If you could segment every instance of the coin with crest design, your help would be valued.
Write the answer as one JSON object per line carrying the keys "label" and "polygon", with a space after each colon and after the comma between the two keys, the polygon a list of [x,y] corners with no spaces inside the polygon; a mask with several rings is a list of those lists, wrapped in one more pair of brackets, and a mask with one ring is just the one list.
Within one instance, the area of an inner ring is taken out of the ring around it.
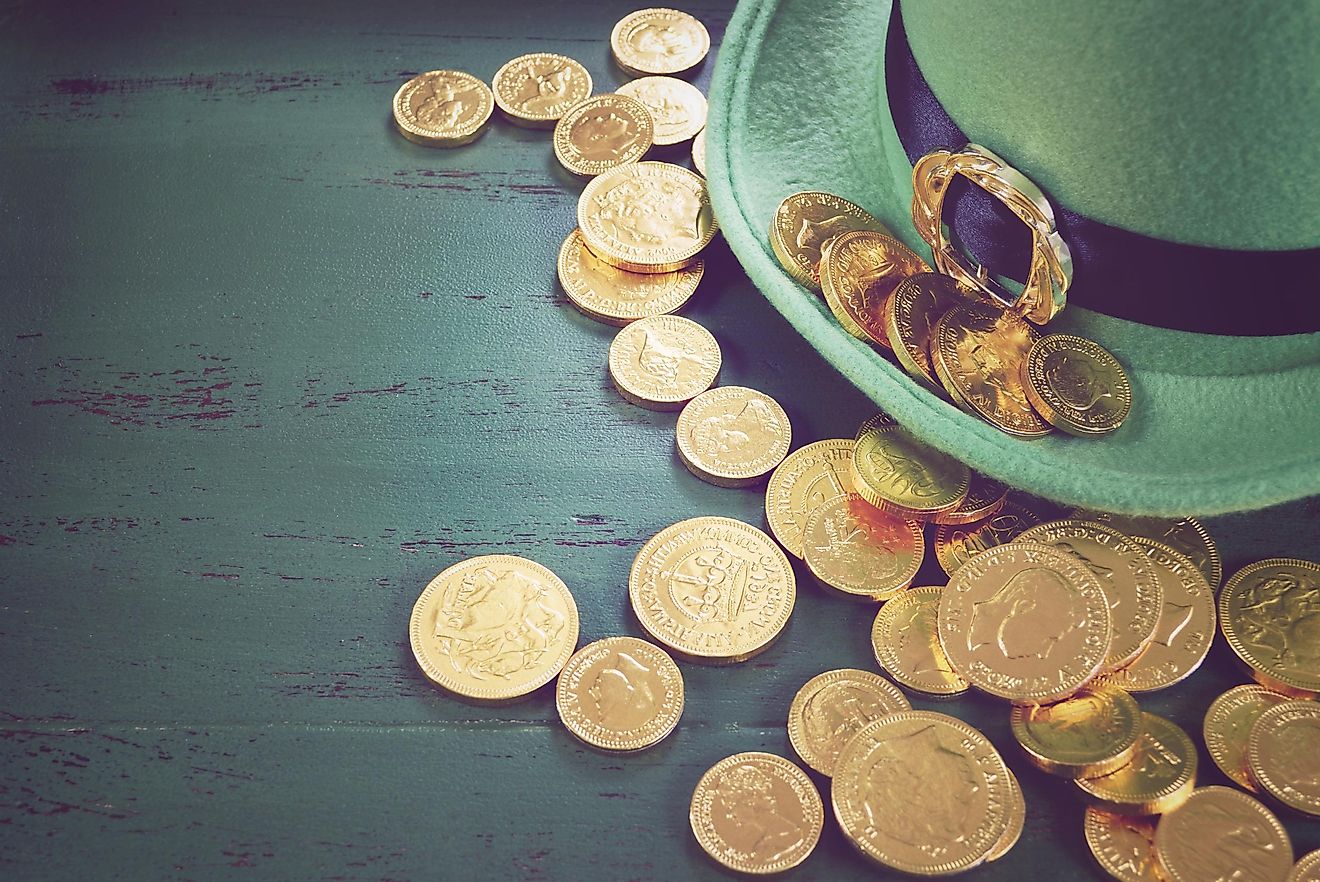
{"label": "coin with crest design", "polygon": [[900,426],[886,426],[863,433],[856,442],[850,472],[854,490],[873,506],[907,519],[924,521],[937,514],[954,509],[965,499],[970,483],[970,469],[955,459],[923,444]]}
{"label": "coin with crest design", "polygon": [[561,720],[570,733],[586,744],[603,750],[633,752],[652,746],[667,737],[677,725],[684,708],[684,685],[680,669],[664,650],[644,640],[627,636],[618,636],[595,641],[577,651],[568,661],[558,679],[556,689],[556,706]]}

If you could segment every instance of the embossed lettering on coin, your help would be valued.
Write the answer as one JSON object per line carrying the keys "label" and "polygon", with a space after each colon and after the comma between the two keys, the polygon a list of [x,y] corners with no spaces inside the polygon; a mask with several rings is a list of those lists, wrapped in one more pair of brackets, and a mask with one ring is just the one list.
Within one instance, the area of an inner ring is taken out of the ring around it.
{"label": "embossed lettering on coin", "polygon": [[633,99],[619,94],[604,94],[589,98],[575,105],[560,118],[555,127],[553,139],[553,149],[558,160],[568,171],[584,176],[592,176],[639,160],[652,145],[654,133],[652,118],[645,106]]}
{"label": "embossed lettering on coin", "polygon": [[587,645],[570,658],[557,682],[556,703],[561,720],[573,735],[591,746],[609,750],[626,751],[640,750],[659,742],[672,732],[681,716],[684,703],[684,686],[680,670],[666,652],[646,641],[626,636],[603,639]]}
{"label": "embossed lettering on coin", "polygon": [[966,562],[987,549],[1012,541],[1027,529],[1042,522],[1042,517],[1038,512],[1028,506],[1019,498],[1009,495],[1002,507],[993,515],[982,521],[965,525],[953,526],[941,525],[936,533],[935,544],[936,556],[945,573],[951,575]]}
{"label": "embossed lettering on coin", "polygon": [[560,251],[557,266],[559,280],[570,301],[582,312],[595,320],[618,326],[652,315],[668,314],[682,308],[692,296],[704,273],[704,261],[698,259],[685,268],[669,273],[635,273],[619,269],[599,259],[586,246],[579,231],[575,229],[565,241]]}
{"label": "embossed lettering on coin", "polygon": [[647,108],[655,124],[654,143],[660,145],[674,145],[690,139],[705,128],[707,112],[706,97],[694,86],[682,80],[666,76],[650,76],[633,80],[619,87],[618,94],[634,98]]}
{"label": "embossed lettering on coin", "polygon": [[937,632],[937,615],[942,588],[933,586],[911,588],[884,604],[877,615],[872,628],[872,648],[877,661],[898,683],[911,689],[932,695],[949,696],[961,694],[969,688],[968,682],[953,669],[939,643]]}
{"label": "embossed lettering on coin", "polygon": [[824,584],[854,597],[880,601],[888,599],[906,588],[919,570],[924,554],[924,538],[919,524],[878,510],[853,492],[821,504],[809,517],[803,537],[804,558],[813,575]]}
{"label": "embossed lettering on coin", "polygon": [[590,73],[578,62],[565,56],[552,53],[531,53],[513,59],[500,68],[493,77],[492,88],[496,105],[515,123],[532,127],[549,128],[572,107],[590,96],[592,89]]}
{"label": "embossed lettering on coin", "polygon": [[1133,537],[1145,538],[1167,545],[1187,557],[1205,576],[1212,588],[1218,589],[1222,581],[1222,562],[1215,543],[1203,525],[1193,517],[1176,518],[1144,517],[1078,510],[1072,516],[1101,523]]}
{"label": "embossed lettering on coin", "polygon": [[870,672],[856,669],[839,669],[820,674],[808,681],[796,694],[789,709],[788,730],[790,741],[799,757],[815,770],[827,776],[832,775],[840,752],[847,743],[869,723],[895,711],[911,709],[910,704],[898,688],[882,677]]}
{"label": "embossed lettering on coin", "polygon": [[930,354],[930,345],[933,338],[935,324],[948,308],[974,295],[949,276],[938,273],[919,273],[903,280],[886,303],[885,317],[887,337],[899,362],[908,373],[932,391],[942,392],[943,388],[935,373]]}
{"label": "embossed lettering on coin", "polygon": [[784,269],[801,284],[813,290],[820,291],[819,268],[824,245],[846,232],[865,230],[891,235],[889,230],[860,206],[832,194],[816,191],[808,191],[790,195],[780,203],[771,224],[770,237],[772,249]]}
{"label": "embossed lettering on coin", "polygon": [[394,120],[401,133],[410,140],[428,146],[451,147],[469,143],[481,133],[492,112],[494,104],[491,91],[484,82],[462,71],[437,70],[418,75],[401,86],[393,100]]}
{"label": "embossed lettering on coin", "polygon": [[1102,810],[1093,806],[1086,808],[1084,826],[1086,840],[1095,859],[1104,870],[1120,882],[1167,882],[1159,868],[1154,845],[1156,818],[1127,816]]}
{"label": "embossed lettering on coin", "polygon": [[891,348],[885,326],[885,302],[903,280],[917,273],[930,272],[930,267],[914,252],[888,236],[868,230],[856,230],[844,233],[829,241],[822,250],[819,268],[821,288],[834,315],[849,334],[887,350]]}
{"label": "embossed lettering on coin", "polygon": [[854,443],[851,439],[828,439],[809,444],[789,454],[771,475],[766,491],[765,506],[767,521],[775,538],[793,555],[802,557],[802,540],[808,518],[818,506],[851,490],[849,471]]}
{"label": "embossed lettering on coin", "polygon": [[669,163],[640,162],[608,171],[594,178],[583,191],[578,203],[578,224],[586,243],[597,256],[615,266],[637,272],[669,272],[687,266],[714,236],[717,226],[703,179],[691,171]]}
{"label": "embossed lettering on coin", "polygon": [[1083,436],[1107,433],[1116,430],[1128,416],[1132,402],[1131,384],[1121,365],[1113,355],[1093,341],[1073,335],[1051,334],[1036,340],[1025,361],[1024,388],[1033,407],[1047,422],[1069,433]]}
{"label": "embossed lettering on coin", "polygon": [[678,316],[662,315],[639,320],[622,329],[611,344],[609,352],[609,370],[616,387],[630,401],[656,410],[674,410],[709,388],[719,373],[721,362],[720,349],[715,339],[707,330],[696,323]]}
{"label": "embossed lettering on coin", "polygon": [[756,390],[739,386],[726,386],[712,389],[696,397],[685,406],[676,424],[676,443],[682,462],[699,478],[723,486],[742,486],[755,482],[779,465],[787,454],[791,444],[791,429],[787,415],[773,398]]}
{"label": "embossed lettering on coin", "polygon": [[1186,800],[1194,786],[1197,758],[1195,747],[1184,731],[1171,721],[1153,714],[1142,712],[1142,730],[1130,761],[1115,771],[1101,776],[1076,779],[1076,785],[1081,791],[1102,802],[1107,810],[1126,814],[1149,815],[1171,811]]}

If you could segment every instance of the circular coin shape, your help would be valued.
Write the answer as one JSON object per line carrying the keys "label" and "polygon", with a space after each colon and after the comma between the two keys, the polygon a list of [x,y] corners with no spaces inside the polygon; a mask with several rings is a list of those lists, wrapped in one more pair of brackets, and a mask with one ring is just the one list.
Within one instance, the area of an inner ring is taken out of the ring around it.
{"label": "circular coin shape", "polygon": [[1156,818],[1116,814],[1089,805],[1085,811],[1084,828],[1087,844],[1100,867],[1120,882],[1167,882],[1159,867],[1154,844]]}
{"label": "circular coin shape", "polygon": [[1102,523],[1130,536],[1144,538],[1165,544],[1187,557],[1200,569],[1214,589],[1218,590],[1223,578],[1221,559],[1215,543],[1203,525],[1193,517],[1186,517],[1177,519],[1123,515],[1080,510],[1073,512],[1073,517]]}
{"label": "circular coin shape", "polygon": [[1226,776],[1243,788],[1254,791],[1256,787],[1250,776],[1247,758],[1247,745],[1252,726],[1262,713],[1269,708],[1287,701],[1288,697],[1254,684],[1236,686],[1223,693],[1212,702],[1204,718],[1203,735],[1208,752],[1215,763]]}
{"label": "circular coin shape", "polygon": [[684,685],[680,669],[665,651],[646,641],[626,635],[595,641],[579,650],[570,658],[559,677],[556,689],[556,705],[561,720],[570,733],[590,746],[606,750],[628,752],[641,750],[660,742],[674,730],[682,714],[684,703]]}
{"label": "circular coin shape", "polygon": [[811,573],[822,583],[849,596],[866,600],[885,601],[907,588],[919,570],[924,554],[924,538],[920,525],[876,509],[854,492],[830,500],[817,507],[808,519],[803,539],[804,558]]}
{"label": "circular coin shape", "polygon": [[1113,638],[1104,665],[1105,670],[1116,670],[1132,662],[1153,639],[1163,608],[1163,592],[1152,563],[1132,539],[1113,529],[1091,522],[1076,520],[1059,520],[1038,525],[1019,535],[1019,541],[1032,541],[1054,546],[1081,559],[1098,578],[1110,609],[1114,627]]}
{"label": "circular coin shape", "polygon": [[891,236],[890,231],[868,212],[846,199],[821,191],[807,191],[790,195],[780,203],[771,222],[770,239],[772,250],[785,270],[798,282],[811,290],[820,291],[819,266],[824,245],[846,232],[866,230]]}
{"label": "circular coin shape", "polygon": [[966,525],[941,525],[936,532],[934,545],[937,559],[947,575],[952,575],[960,567],[969,560],[988,549],[1011,541],[1031,527],[1043,522],[1041,515],[1026,505],[1020,498],[1009,495],[999,511],[984,520]]}
{"label": "circular coin shape", "polygon": [[696,171],[704,177],[707,174],[706,169],[706,131],[704,128],[693,138],[692,151],[692,162]]}
{"label": "circular coin shape", "polygon": [[913,690],[937,697],[947,697],[959,695],[967,691],[969,683],[953,669],[940,645],[937,632],[937,615],[943,588],[924,586],[911,588],[883,605],[875,618],[871,634],[873,652],[878,663],[899,684]]}
{"label": "circular coin shape", "polygon": [[588,317],[612,325],[621,326],[648,316],[672,313],[684,306],[694,293],[704,273],[704,263],[700,258],[685,268],[669,273],[635,273],[619,269],[601,260],[587,248],[579,230],[575,229],[564,242],[559,252],[557,267],[559,280],[571,303]]}
{"label": "circular coin shape", "polygon": [[795,603],[796,581],[789,560],[769,536],[748,524],[725,517],[697,517],[673,524],[653,536],[638,553],[628,577],[631,608],[650,637],[681,656],[694,661],[714,663],[742,662],[767,648],[786,625]]}
{"label": "circular coin shape", "polygon": [[691,798],[689,820],[694,834],[702,849],[718,863],[740,873],[757,874],[777,873],[798,865],[811,854],[823,829],[824,807],[816,788],[803,770],[783,757],[761,752],[745,752],[724,758],[707,771],[698,782]]}
{"label": "circular coin shape", "polygon": [[1098,673],[1110,643],[1112,627],[1105,596],[1095,575],[1080,561],[1049,546],[1015,541],[983,552],[956,571],[942,595],[938,616],[939,641],[954,669],[980,690],[1019,703],[1042,703],[1060,700],[1075,692]]}
{"label": "circular coin shape", "polygon": [[1049,773],[1071,778],[1107,774],[1127,763],[1131,758],[1140,732],[1141,712],[1135,700],[1125,692],[1114,687],[1101,686],[1084,689],[1071,697],[1050,705],[1016,705],[1011,712],[1011,727],[1014,735],[1033,764]]}
{"label": "circular coin shape", "polygon": [[494,104],[491,91],[484,82],[465,72],[453,70],[437,70],[420,74],[402,85],[396,93],[392,103],[394,121],[400,132],[407,139],[426,146],[454,147],[469,143],[480,135],[491,115]]}
{"label": "circular coin shape", "polygon": [[1147,712],[1142,712],[1142,729],[1130,762],[1107,775],[1076,779],[1076,786],[1084,793],[1101,801],[1105,810],[1130,815],[1151,815],[1171,811],[1185,801],[1194,787],[1197,757],[1193,743],[1182,729],[1167,719]]}
{"label": "circular coin shape", "polygon": [[653,74],[664,75],[681,74],[694,68],[704,60],[710,48],[710,37],[704,25],[689,14],[670,8],[649,8],[632,12],[615,24],[610,39],[612,54],[618,66],[626,72],[638,76]]}
{"label": "circular coin shape", "polygon": [[1127,374],[1114,356],[1094,341],[1074,335],[1051,334],[1040,338],[1031,348],[1025,361],[1023,386],[1030,403],[1046,422],[1068,433],[1081,436],[1104,434],[1116,430],[1129,415],[1132,402],[1132,389]]}
{"label": "circular coin shape", "polygon": [[811,768],[828,777],[832,776],[840,753],[846,744],[869,723],[895,712],[912,709],[910,703],[898,688],[877,674],[857,669],[837,669],[820,674],[808,681],[796,694],[790,706],[787,725],[790,742],[798,756]]}
{"label": "circular coin shape", "polygon": [[854,437],[854,442],[860,442],[864,437],[873,432],[879,430],[897,426],[897,422],[887,413],[880,411],[875,414],[863,422],[860,426]]}
{"label": "circular coin shape", "polygon": [[1300,697],[1313,697],[1320,692],[1320,563],[1298,559],[1269,559],[1250,564],[1233,575],[1224,586],[1219,598],[1219,621],[1226,640],[1235,653],[1252,671],[1257,681],[1271,688]]}
{"label": "circular coin shape", "polygon": [[1004,432],[1022,438],[1044,437],[1051,430],[1030,405],[1023,386],[1021,367],[1038,335],[1025,320],[978,302],[965,301],[950,308],[938,321],[932,339],[932,362],[940,381],[956,404]]}
{"label": "circular coin shape", "polygon": [[885,329],[885,302],[903,280],[917,273],[930,273],[930,267],[913,251],[889,236],[869,230],[855,230],[841,234],[823,246],[819,270],[821,287],[831,311],[849,334],[887,350],[892,348]]}
{"label": "circular coin shape", "polygon": [[532,53],[512,59],[500,68],[493,77],[492,86],[495,103],[512,123],[535,128],[551,128],[571,108],[591,95],[592,81],[589,72],[579,62],[562,55],[551,53]]}
{"label": "circular coin shape", "polygon": [[1007,499],[1008,489],[1006,485],[973,471],[971,475],[969,487],[966,497],[956,508],[934,515],[931,519],[932,523],[955,525],[970,524],[990,518],[1002,509]]}
{"label": "circular coin shape", "polygon": [[768,483],[765,498],[766,518],[772,534],[788,552],[799,558],[803,555],[803,537],[808,519],[813,511],[824,503],[851,491],[849,471],[854,443],[851,439],[827,439],[809,444],[789,454],[773,472]]}
{"label": "circular coin shape", "polygon": [[645,106],[654,122],[654,143],[662,146],[678,144],[693,138],[705,128],[708,103],[701,91],[688,82],[668,76],[649,76],[629,81],[618,88],[618,94],[635,99]]}
{"label": "circular coin shape", "polygon": [[948,308],[974,295],[949,276],[938,273],[919,273],[902,280],[885,304],[886,335],[901,366],[922,385],[932,392],[943,393],[943,388],[935,373],[930,354],[930,347],[935,324]]}
{"label": "circular coin shape", "polygon": [[894,426],[865,432],[856,442],[850,473],[855,491],[873,506],[908,519],[923,520],[955,508],[965,499],[970,485],[970,469],[955,459],[923,444],[901,427]]}
{"label": "circular coin shape", "polygon": [[661,162],[639,162],[608,171],[592,179],[583,190],[578,203],[578,224],[585,242],[598,257],[616,267],[642,273],[670,272],[688,266],[714,237],[717,227],[704,181],[699,175],[675,165]]}
{"label": "circular coin shape", "polygon": [[1212,643],[1215,629],[1215,614],[1213,594],[1203,575],[1188,559],[1168,547],[1141,537],[1136,537],[1132,541],[1141,548],[1152,563],[1162,591],[1163,603],[1153,639],[1135,660],[1122,669],[1106,675],[1106,681],[1129,692],[1148,692],[1166,688],[1190,676],[1203,662]]}
{"label": "circular coin shape", "polygon": [[611,377],[620,394],[632,403],[655,410],[676,410],[709,388],[719,374],[722,356],[717,341],[704,327],[688,319],[671,315],[658,315],[638,320],[621,329],[609,348],[608,364]]}
{"label": "circular coin shape", "polygon": [[581,176],[594,176],[621,166],[637,162],[652,147],[654,132],[652,117],[645,106],[635,99],[619,94],[603,94],[585,99],[572,107],[556,123],[553,136],[553,148],[557,159],[566,170]]}
{"label": "circular coin shape", "polygon": [[1025,799],[1021,786],[1015,774],[1010,768],[1006,776],[1010,791],[1007,810],[1007,822],[1001,837],[986,855],[986,862],[993,862],[1003,857],[1016,845],[1024,831],[1027,811]]}
{"label": "circular coin shape", "polygon": [[415,603],[409,622],[410,642],[417,664],[431,681],[454,694],[479,701],[501,702],[525,696],[556,677],[572,653],[578,638],[579,621],[575,602],[566,585],[552,572],[538,563],[509,554],[472,557],[445,569],[428,584]]}
{"label": "circular coin shape", "polygon": [[791,428],[787,414],[773,398],[756,390],[740,386],[724,386],[707,391],[693,399],[683,408],[676,425],[676,444],[682,461],[697,477],[720,486],[733,487],[746,486],[759,480],[783,461],[791,446]]}
{"label": "circular coin shape", "polygon": [[959,872],[984,862],[1008,827],[1010,791],[1007,768],[993,745],[977,730],[955,718],[929,711],[900,711],[869,724],[845,747],[836,766],[831,795],[835,815],[846,836],[863,855],[886,867],[918,875],[940,875]]}
{"label": "circular coin shape", "polygon": [[1320,882],[1320,849],[1308,853],[1298,860],[1287,878],[1287,882]]}
{"label": "circular coin shape", "polygon": [[1170,882],[1212,882],[1248,878],[1262,882],[1285,882],[1293,866],[1293,850],[1287,832],[1271,811],[1251,796],[1228,787],[1210,786],[1196,789],[1180,807],[1163,815],[1158,822],[1154,839],[1157,858]]}
{"label": "circular coin shape", "polygon": [[1252,726],[1248,740],[1247,757],[1250,774],[1261,790],[1288,807],[1312,816],[1320,816],[1320,702],[1295,700],[1279,704],[1264,711]]}

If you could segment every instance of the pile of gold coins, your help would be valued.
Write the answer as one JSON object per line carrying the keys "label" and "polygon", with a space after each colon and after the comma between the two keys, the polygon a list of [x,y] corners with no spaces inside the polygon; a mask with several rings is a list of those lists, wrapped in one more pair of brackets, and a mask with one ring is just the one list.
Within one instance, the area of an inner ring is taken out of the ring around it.
{"label": "pile of gold coins", "polygon": [[[693,165],[704,170],[704,96],[675,75],[694,70],[710,49],[705,27],[684,12],[647,8],[621,19],[610,38],[617,65],[636,78],[614,93],[593,96],[586,68],[564,56],[541,52],[511,60],[487,85],[460,71],[432,71],[406,83],[394,98],[395,123],[407,138],[430,146],[455,146],[477,138],[497,105],[512,123],[554,128],[553,151],[565,168],[586,178],[575,228],[559,249],[558,277],[571,303],[587,317],[621,327],[605,359],[618,394],[640,407],[676,411],[675,450],[694,476],[721,487],[765,486],[766,531],[729,517],[692,517],[660,530],[638,550],[628,578],[628,600],[645,639],[614,635],[577,649],[580,621],[571,591],[553,572],[526,558],[497,554],[463,560],[434,577],[413,606],[409,642],[428,679],[468,701],[502,704],[554,682],[557,711],[567,731],[594,749],[622,753],[646,749],[675,731],[685,706],[680,661],[735,665],[767,649],[785,628],[797,601],[796,556],[822,590],[872,605],[871,641],[880,673],[856,669],[827,670],[804,684],[787,709],[787,738],[800,761],[828,781],[832,813],[848,841],[878,866],[918,875],[952,874],[999,859],[1020,839],[1028,812],[1022,789],[1005,758],[984,734],[950,714],[912,709],[908,695],[947,699],[975,689],[1006,701],[1018,755],[1043,772],[1072,779],[1085,804],[1084,834],[1100,866],[1119,880],[1230,878],[1245,864],[1260,880],[1320,880],[1320,851],[1293,865],[1292,846],[1270,807],[1320,814],[1320,564],[1279,558],[1249,565],[1225,583],[1216,546],[1199,522],[1074,511],[1067,519],[917,441],[884,413],[864,422],[854,438],[817,440],[793,450],[790,417],[774,398],[745,386],[718,386],[722,352],[710,331],[675,313],[691,298],[705,270],[700,254],[718,232],[701,176],[674,164],[642,161],[651,147],[693,139]],[[1066,335],[1040,336],[1027,322],[982,303],[898,242],[866,210],[819,191],[790,196],[775,214],[770,243],[786,270],[805,286],[821,291],[847,331],[891,353],[916,380],[1011,434],[1033,438],[1055,427],[1081,436],[1114,430],[1129,412],[1132,391],[1116,359],[1092,342]],[[710,858],[735,871],[761,874],[788,870],[810,857],[825,824],[824,800],[808,772],[784,756],[750,751],[723,758],[697,780],[688,811],[693,834]],[[1142,711],[1132,696],[1168,687],[1193,674],[1209,652],[1216,625],[1257,684],[1237,686],[1215,700],[1205,716],[1204,743],[1216,763],[1240,789],[1196,786],[1196,748],[1175,723]],[[948,584],[914,586],[929,537]]]}

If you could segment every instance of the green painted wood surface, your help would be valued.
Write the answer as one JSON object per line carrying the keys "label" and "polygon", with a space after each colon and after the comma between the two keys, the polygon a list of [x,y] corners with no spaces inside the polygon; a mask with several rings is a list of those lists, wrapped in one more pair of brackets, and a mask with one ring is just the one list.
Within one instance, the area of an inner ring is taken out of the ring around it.
{"label": "green painted wood surface", "polygon": [[[496,122],[478,143],[455,152],[421,149],[390,131],[388,99],[410,72],[451,65],[484,77],[522,51],[561,50],[585,62],[602,89],[623,81],[608,61],[608,29],[634,3],[388,3],[150,4],[135,11],[22,2],[0,10],[0,672],[0,875],[14,879],[721,879],[687,832],[687,799],[700,772],[730,752],[760,748],[791,756],[782,721],[795,688],[830,666],[871,667],[868,609],[826,596],[802,578],[798,608],[783,639],[759,659],[730,669],[684,665],[689,705],[676,735],[654,751],[621,759],[584,750],[558,725],[549,692],[498,710],[450,701],[419,676],[405,642],[408,610],[428,578],[466,555],[500,551],[532,556],[564,576],[579,600],[583,640],[638,631],[626,604],[626,573],[639,543],[670,522],[704,512],[761,523],[761,493],[716,489],[690,477],[671,453],[673,417],[630,407],[611,390],[603,365],[613,330],[580,317],[555,288],[553,257],[573,223],[578,184],[558,171],[546,135]],[[724,381],[766,389],[789,409],[798,442],[850,434],[871,408],[803,344],[717,245],[690,315],[713,330],[725,349]],[[1097,877],[1080,835],[1082,807],[1067,785],[1033,772],[1012,753],[1004,706],[986,699],[932,704],[984,727],[1019,771],[1030,806],[1024,843],[978,878]],[[1212,696],[1239,679],[1219,645],[1203,674],[1145,705],[1195,730]],[[817,852],[792,879],[881,878],[851,852],[831,821]],[[688,7],[719,37],[730,3]],[[1316,823],[1288,819],[1299,852],[1320,845]],[[1239,534],[1220,535],[1231,564],[1242,560]],[[1202,781],[1221,781],[1203,754]],[[1271,553],[1304,553],[1280,539]]]}

